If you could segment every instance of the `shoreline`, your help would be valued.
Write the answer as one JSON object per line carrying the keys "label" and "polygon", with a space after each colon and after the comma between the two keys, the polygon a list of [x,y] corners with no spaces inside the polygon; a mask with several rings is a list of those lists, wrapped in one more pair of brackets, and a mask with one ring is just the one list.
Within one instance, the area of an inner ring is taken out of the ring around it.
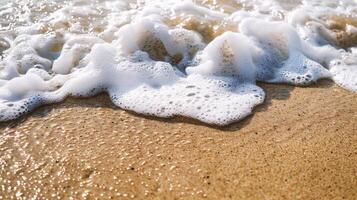
{"label": "shoreline", "polygon": [[357,125],[357,96],[335,85],[332,81],[322,80],[318,84],[307,87],[296,87],[287,85],[265,84],[258,83],[266,92],[266,101],[255,108],[253,114],[241,121],[225,127],[213,127],[191,119],[180,117],[168,119],[138,115],[116,108],[105,94],[83,100],[70,98],[59,104],[44,106],[17,120],[0,124],[0,164],[0,184],[7,188],[11,186],[11,192],[0,188],[0,197],[6,199],[19,196],[25,199],[30,197],[45,198],[68,198],[101,199],[134,198],[195,199],[199,198],[216,199],[351,199],[357,198],[357,193],[354,189],[357,185]]}

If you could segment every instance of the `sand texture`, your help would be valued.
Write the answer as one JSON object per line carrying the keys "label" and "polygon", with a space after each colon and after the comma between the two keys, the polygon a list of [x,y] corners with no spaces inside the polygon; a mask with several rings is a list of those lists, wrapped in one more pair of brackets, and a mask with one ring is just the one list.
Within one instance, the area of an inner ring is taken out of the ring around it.
{"label": "sand texture", "polygon": [[87,100],[69,99],[60,104],[41,107],[29,115],[18,120],[0,124],[0,199],[119,199],[123,198],[150,199],[349,199],[357,199],[357,95],[340,88],[329,81],[321,81],[316,85],[304,88],[282,85],[260,84],[268,94],[265,103],[255,109],[255,114],[242,121],[223,128],[211,127],[190,119],[161,119],[141,116],[115,108],[105,94]]}

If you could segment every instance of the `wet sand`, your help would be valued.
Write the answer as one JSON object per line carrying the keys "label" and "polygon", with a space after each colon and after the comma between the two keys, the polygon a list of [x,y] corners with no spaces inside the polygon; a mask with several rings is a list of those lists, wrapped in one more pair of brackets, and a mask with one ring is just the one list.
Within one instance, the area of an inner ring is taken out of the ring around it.
{"label": "wet sand", "polygon": [[69,99],[63,103],[40,108],[31,114],[19,120],[0,125],[0,199],[45,199],[118,199],[122,198],[153,199],[197,199],[201,198],[214,199],[357,199],[357,95],[339,88],[329,81],[321,81],[316,85],[304,88],[282,85],[260,84],[268,94],[264,104],[256,108],[254,114],[241,122],[223,128],[211,127],[190,119],[161,119],[141,116],[115,108],[104,94],[87,100]]}

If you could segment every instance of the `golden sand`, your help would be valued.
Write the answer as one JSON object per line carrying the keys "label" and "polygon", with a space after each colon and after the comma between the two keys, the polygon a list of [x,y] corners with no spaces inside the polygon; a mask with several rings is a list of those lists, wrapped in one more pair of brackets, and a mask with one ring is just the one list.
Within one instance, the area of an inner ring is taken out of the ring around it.
{"label": "golden sand", "polygon": [[16,121],[0,124],[0,199],[27,199],[31,197],[56,199],[117,199],[122,198],[151,199],[351,199],[357,199],[357,95],[339,88],[328,81],[322,81],[317,85],[305,88],[282,85],[261,84],[268,94],[264,104],[255,109],[255,114],[242,121],[225,128],[210,127],[190,119],[162,119],[140,116],[115,108],[105,95],[85,100],[69,99],[63,103],[38,109],[28,116]]}

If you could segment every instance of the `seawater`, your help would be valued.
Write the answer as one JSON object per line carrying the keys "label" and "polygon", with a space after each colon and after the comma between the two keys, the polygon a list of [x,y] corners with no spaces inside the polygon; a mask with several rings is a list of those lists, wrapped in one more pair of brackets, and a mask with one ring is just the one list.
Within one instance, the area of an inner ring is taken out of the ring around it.
{"label": "seawater", "polygon": [[161,117],[184,116],[194,118],[209,124],[224,125],[240,120],[251,114],[254,107],[264,102],[265,93],[256,83],[257,81],[269,83],[284,83],[299,86],[309,85],[323,78],[331,79],[343,88],[357,93],[357,1],[351,0],[338,1],[332,0],[208,0],[187,1],[171,0],[166,1],[150,0],[78,0],[74,1],[52,0],[15,0],[0,2],[0,122],[15,119],[39,106],[63,101],[67,96],[88,97],[103,92],[107,92],[114,104],[121,108],[148,115]]}

